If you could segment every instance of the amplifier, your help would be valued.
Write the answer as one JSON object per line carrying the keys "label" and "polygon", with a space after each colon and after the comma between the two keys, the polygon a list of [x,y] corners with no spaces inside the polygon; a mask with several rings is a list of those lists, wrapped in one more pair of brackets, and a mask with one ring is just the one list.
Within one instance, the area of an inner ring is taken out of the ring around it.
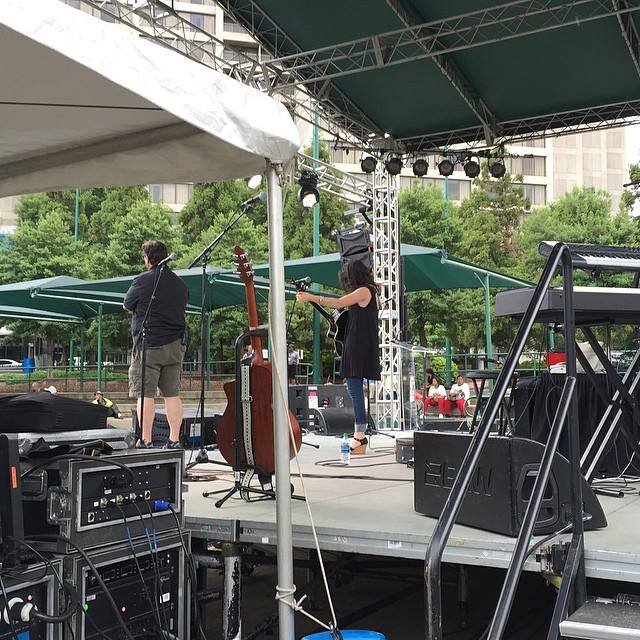
{"label": "amplifier", "polygon": [[289,385],[289,408],[295,416],[301,427],[311,430],[322,429],[322,425],[315,410],[319,408],[347,408],[352,407],[352,402],[344,384],[326,384],[322,385]]}
{"label": "amplifier", "polygon": [[[535,441],[514,437],[490,436],[486,442],[457,518],[457,523],[513,536],[518,534],[527,508],[545,445]],[[414,432],[414,495],[416,511],[434,517],[439,517],[472,438],[470,434],[450,432]],[[568,460],[556,453],[534,530],[535,535],[554,533],[571,521],[570,469]],[[585,522],[585,529],[590,530],[607,526],[606,518],[597,498],[586,481],[582,478],[584,512],[591,514],[591,519]]]}
{"label": "amplifier", "polygon": [[[153,529],[158,532],[176,528],[176,523],[172,514],[156,501],[168,502],[182,521],[182,490],[183,452],[179,450],[129,450],[122,454],[100,457],[93,460],[62,460],[23,484],[25,535],[61,533],[83,548],[88,549],[119,542],[128,538],[125,523],[127,518],[130,535],[134,538],[146,535],[145,529],[151,528],[151,511],[159,509],[153,516]],[[109,463],[110,459],[125,464],[132,472],[133,478],[122,469]],[[73,552],[72,546],[60,543],[55,545],[56,551]]]}
{"label": "amplifier", "polygon": [[[185,554],[178,534],[174,532],[134,543],[132,548],[127,542],[88,554],[115,602],[128,629],[135,638],[163,638],[158,628],[158,617],[161,627],[178,639],[187,638],[189,611],[189,582],[186,578],[185,567]],[[72,620],[76,640],[92,640],[106,637],[113,638],[124,637],[113,610],[91,569],[82,557],[75,555],[64,560],[65,578],[74,584],[80,600],[84,605],[82,611],[77,613]],[[184,535],[185,545],[189,544],[189,537]]]}
{"label": "amplifier", "polygon": [[[58,580],[52,572],[52,567],[62,580],[62,568],[61,561],[55,560],[48,566],[40,564],[20,569],[19,576],[10,574],[8,569],[3,574],[3,583],[7,598],[12,605],[21,600],[26,603],[34,604],[40,612],[55,615],[59,615],[59,585]],[[6,603],[3,594],[0,590],[0,611],[4,615],[0,615],[0,640],[60,640],[60,624],[47,624],[41,621],[25,622],[17,620],[13,622],[13,629],[6,619]]]}
{"label": "amplifier", "polygon": [[[200,419],[200,409],[191,407],[183,409],[183,419],[180,431],[180,441],[183,447],[188,448],[195,446],[216,444],[216,431],[221,414],[209,409],[204,409],[204,420]],[[157,447],[163,446],[169,438],[170,430],[165,409],[157,409],[154,416],[152,435],[153,445]],[[133,427],[135,432],[139,433],[136,409],[132,409]]]}

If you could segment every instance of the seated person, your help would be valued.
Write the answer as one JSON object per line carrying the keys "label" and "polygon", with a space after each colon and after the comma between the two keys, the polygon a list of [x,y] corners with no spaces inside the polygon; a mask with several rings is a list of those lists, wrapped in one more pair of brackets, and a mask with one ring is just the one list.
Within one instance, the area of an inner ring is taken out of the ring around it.
{"label": "seated person", "polygon": [[465,416],[465,405],[470,396],[470,389],[468,383],[465,382],[463,375],[459,375],[456,377],[456,381],[452,386],[448,393],[448,397],[445,403],[445,412],[447,416],[451,415],[454,406],[457,407],[461,416]]}
{"label": "seated person", "polygon": [[440,382],[437,376],[433,374],[431,384],[428,391],[428,396],[425,402],[425,410],[430,406],[438,406],[439,419],[444,417],[445,406],[447,395],[445,388]]}
{"label": "seated person", "polygon": [[107,408],[109,412],[107,417],[121,418],[121,413],[118,406],[114,402],[109,399],[104,397],[103,393],[99,390],[97,390],[94,395],[94,399],[92,401],[93,404],[97,404],[103,406]]}

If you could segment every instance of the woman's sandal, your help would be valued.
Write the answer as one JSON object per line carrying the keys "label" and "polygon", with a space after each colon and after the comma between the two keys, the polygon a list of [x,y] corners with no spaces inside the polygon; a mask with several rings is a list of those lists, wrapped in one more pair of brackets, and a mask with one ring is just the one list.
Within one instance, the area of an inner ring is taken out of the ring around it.
{"label": "woman's sandal", "polygon": [[368,442],[367,437],[361,438],[356,438],[352,436],[352,440],[354,440],[360,444],[354,447],[350,445],[350,450],[351,454],[357,455],[361,454],[365,454]]}

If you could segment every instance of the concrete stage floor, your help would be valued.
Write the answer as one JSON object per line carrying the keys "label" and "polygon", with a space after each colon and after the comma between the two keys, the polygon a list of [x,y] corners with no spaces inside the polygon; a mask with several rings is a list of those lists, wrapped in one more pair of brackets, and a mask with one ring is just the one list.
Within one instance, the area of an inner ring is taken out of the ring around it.
{"label": "concrete stage floor", "polygon": [[[321,445],[319,450],[304,445],[299,455],[306,490],[322,548],[336,551],[418,559],[423,559],[436,520],[415,512],[413,506],[413,470],[395,461],[392,440],[381,435],[373,437],[365,456],[352,456],[352,464],[347,467],[337,464],[339,456],[339,438],[308,434],[304,440]],[[185,524],[195,538],[276,545],[275,500],[246,503],[236,495],[220,508],[214,506],[215,498],[203,498],[202,491],[229,489],[233,481],[230,469],[212,464],[199,465],[191,472],[201,476],[216,474],[217,480],[189,481],[185,499]],[[586,573],[589,577],[640,583],[640,539],[637,535],[637,526],[640,521],[640,496],[636,493],[620,498],[598,496],[608,519],[608,527],[585,534]],[[443,558],[444,562],[504,568],[508,566],[515,539],[477,529],[455,525]],[[314,547],[307,509],[303,502],[294,500],[292,504],[293,540],[295,548],[305,549]],[[294,459],[291,463],[292,481],[297,494],[303,494]],[[532,558],[525,567],[530,571],[539,571],[539,565]],[[208,454],[212,460],[221,460],[218,452]],[[196,455],[186,451],[185,462]]]}

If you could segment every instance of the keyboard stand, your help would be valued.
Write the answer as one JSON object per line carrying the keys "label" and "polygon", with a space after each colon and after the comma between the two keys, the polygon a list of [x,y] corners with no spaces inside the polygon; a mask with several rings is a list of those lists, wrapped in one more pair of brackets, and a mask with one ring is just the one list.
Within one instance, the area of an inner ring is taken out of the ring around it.
{"label": "keyboard stand", "polygon": [[596,374],[578,347],[577,356],[598,395],[608,404],[581,458],[581,469],[588,482],[592,481],[603,457],[607,453],[609,446],[614,443],[619,433],[623,435],[634,452],[640,464],[640,446],[631,433],[638,433],[640,428],[640,412],[634,394],[640,382],[640,349],[637,350],[623,378],[617,373],[590,329],[582,326],[582,331],[605,368],[606,375],[615,387],[615,392],[609,399],[597,383]]}

